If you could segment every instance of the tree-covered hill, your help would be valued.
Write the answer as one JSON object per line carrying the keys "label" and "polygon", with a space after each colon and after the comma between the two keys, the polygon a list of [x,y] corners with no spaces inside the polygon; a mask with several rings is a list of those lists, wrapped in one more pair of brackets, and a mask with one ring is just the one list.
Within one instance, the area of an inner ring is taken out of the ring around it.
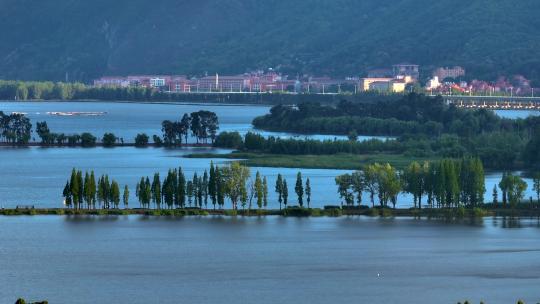
{"label": "tree-covered hill", "polygon": [[360,0],[154,0],[94,0],[90,1],[70,0],[41,1],[29,0],[0,0],[0,79],[64,79],[67,72],[71,80],[88,80],[101,75],[147,73],[176,73],[199,74],[204,72],[239,73],[251,69],[275,67],[293,75],[304,72],[340,76],[361,74],[371,68],[383,67],[404,61],[417,63],[427,68],[445,65],[463,65],[476,77],[496,78],[499,74],[521,73],[532,79],[540,79],[540,3],[536,0]]}

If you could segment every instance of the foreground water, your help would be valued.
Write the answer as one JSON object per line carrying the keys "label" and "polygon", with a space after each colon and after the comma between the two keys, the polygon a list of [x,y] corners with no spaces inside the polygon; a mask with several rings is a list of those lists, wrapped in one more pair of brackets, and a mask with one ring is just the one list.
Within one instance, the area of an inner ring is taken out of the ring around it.
{"label": "foreground water", "polygon": [[519,298],[533,304],[540,300],[538,289],[540,282],[540,224],[537,219],[520,220],[521,229],[507,229],[511,224],[501,219],[487,219],[476,225],[448,224],[435,221],[407,219],[376,219],[361,217],[335,218],[194,218],[172,219],[137,217],[80,218],[51,216],[47,217],[2,217],[0,233],[0,303],[11,303],[20,296],[35,300],[48,299],[50,303],[307,303],[456,303],[465,299],[492,304],[515,303]]}

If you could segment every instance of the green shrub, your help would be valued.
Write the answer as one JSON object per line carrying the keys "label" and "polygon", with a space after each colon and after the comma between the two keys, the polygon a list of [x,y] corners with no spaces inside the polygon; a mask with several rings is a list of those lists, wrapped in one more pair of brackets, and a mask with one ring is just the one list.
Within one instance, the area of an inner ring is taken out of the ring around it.
{"label": "green shrub", "polygon": [[376,217],[380,216],[380,214],[379,209],[375,208],[371,208],[368,213],[368,215],[372,217]]}
{"label": "green shrub", "polygon": [[392,217],[393,215],[393,210],[388,208],[383,208],[381,214],[382,217]]}
{"label": "green shrub", "polygon": [[227,216],[236,216],[238,215],[238,211],[236,210],[224,210],[223,214]]}
{"label": "green shrub", "polygon": [[315,217],[319,217],[323,215],[322,211],[320,211],[322,210],[317,208],[315,209],[310,209],[310,212],[311,216]]}
{"label": "green shrub", "polygon": [[311,215],[310,210],[305,208],[297,207],[289,207],[285,209],[282,211],[283,216],[300,217],[307,217]]}
{"label": "green shrub", "polygon": [[328,209],[330,210],[325,210],[325,215],[332,217],[338,217],[342,216],[343,213],[341,209]]}
{"label": "green shrub", "polygon": [[473,216],[476,217],[484,217],[488,215],[487,211],[481,208],[476,207],[476,208],[473,209]]}
{"label": "green shrub", "polygon": [[457,218],[461,218],[465,217],[466,213],[466,211],[464,207],[461,206],[456,209],[455,208],[454,216]]}

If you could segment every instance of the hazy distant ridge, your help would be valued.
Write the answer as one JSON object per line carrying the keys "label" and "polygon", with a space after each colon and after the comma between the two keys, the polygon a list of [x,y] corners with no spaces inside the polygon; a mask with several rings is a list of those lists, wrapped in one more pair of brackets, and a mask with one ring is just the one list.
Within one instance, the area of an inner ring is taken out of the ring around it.
{"label": "hazy distant ridge", "polygon": [[68,72],[71,80],[88,80],[100,75],[150,73],[240,73],[250,69],[281,65],[282,70],[289,73],[308,72],[340,76],[357,75],[369,69],[406,61],[428,66],[463,65],[477,77],[495,77],[500,73],[523,73],[529,78],[540,79],[540,1],[534,0],[451,0],[361,0],[196,0],[114,0],[70,1],[0,0],[0,79],[63,79]]}

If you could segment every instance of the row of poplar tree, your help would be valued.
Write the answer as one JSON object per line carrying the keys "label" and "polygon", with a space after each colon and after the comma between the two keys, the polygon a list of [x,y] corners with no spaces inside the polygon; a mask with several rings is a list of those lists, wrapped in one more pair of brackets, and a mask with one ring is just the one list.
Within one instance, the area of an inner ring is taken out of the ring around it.
{"label": "row of poplar tree", "polygon": [[[207,208],[210,203],[214,209],[224,208],[227,198],[231,203],[232,209],[236,210],[239,206],[250,209],[256,204],[259,209],[268,207],[268,200],[269,186],[266,178],[257,171],[254,179],[250,178],[250,171],[248,167],[243,166],[237,161],[226,166],[220,167],[211,163],[209,171],[205,170],[202,176],[195,173],[191,179],[187,179],[181,168],[169,170],[166,177],[162,180],[159,173],[155,173],[152,179],[148,177],[142,177],[136,187],[136,195],[142,208],[151,208],[151,205],[158,209],[163,207],[170,208],[184,208],[188,207]],[[306,180],[305,189],[302,179],[302,175],[298,171],[295,189],[299,204],[302,208],[305,194],[308,208],[311,200],[311,188],[309,179]],[[285,179],[279,174],[275,186],[275,190],[279,198],[280,210],[283,204],[287,207],[288,201],[288,187]]]}
{"label": "row of poplar tree", "polygon": [[394,209],[397,202],[397,196],[401,193],[408,193],[413,196],[414,207],[422,208],[422,199],[426,197],[427,205],[431,207],[453,207],[466,206],[475,207],[484,202],[485,184],[484,168],[481,160],[477,158],[464,158],[462,159],[445,159],[440,161],[419,163],[414,161],[407,167],[401,171],[388,164],[369,164],[362,170],[349,174],[341,175],[336,178],[336,184],[343,203],[347,205],[354,205],[356,197],[358,205],[362,205],[362,194],[367,191],[371,205],[375,205],[376,196],[380,205],[386,207],[392,202]]}
{"label": "row of poplar tree", "polygon": [[[63,191],[64,202],[67,207],[70,208],[80,209],[84,207],[95,210],[98,204],[100,208],[109,209],[113,207],[117,209],[119,208],[121,198],[120,187],[117,181],[113,180],[110,180],[108,175],[103,175],[96,181],[95,175],[93,171],[84,173],[84,178],[82,171],[73,169],[69,180],[67,181]],[[127,184],[124,188],[122,199],[126,208],[128,206],[129,196],[129,190]]]}
{"label": "row of poplar tree", "polygon": [[[230,201],[233,210],[237,210],[239,205],[243,208],[251,209],[255,204],[259,209],[268,207],[268,199],[269,187],[267,179],[257,172],[252,179],[249,168],[237,162],[222,167],[216,166],[211,162],[209,170],[205,170],[202,176],[195,173],[191,179],[187,178],[181,168],[169,170],[166,176],[162,179],[159,173],[155,173],[152,179],[148,177],[142,177],[136,186],[136,196],[142,208],[190,208],[207,208],[210,203],[215,208],[224,208],[226,200]],[[119,208],[121,198],[125,208],[128,208],[130,192],[128,186],[124,186],[123,194],[121,194],[119,183],[114,180],[110,180],[108,175],[103,175],[96,181],[94,171],[84,173],[73,168],[70,179],[66,183],[63,192],[65,206],[77,209],[86,208],[91,209],[102,208],[106,209]],[[305,200],[309,209],[311,200],[311,186],[309,178],[303,183],[302,173],[298,172],[294,189],[297,196],[298,205],[303,208]],[[289,190],[286,179],[279,173],[274,187],[281,208],[288,205]]]}

